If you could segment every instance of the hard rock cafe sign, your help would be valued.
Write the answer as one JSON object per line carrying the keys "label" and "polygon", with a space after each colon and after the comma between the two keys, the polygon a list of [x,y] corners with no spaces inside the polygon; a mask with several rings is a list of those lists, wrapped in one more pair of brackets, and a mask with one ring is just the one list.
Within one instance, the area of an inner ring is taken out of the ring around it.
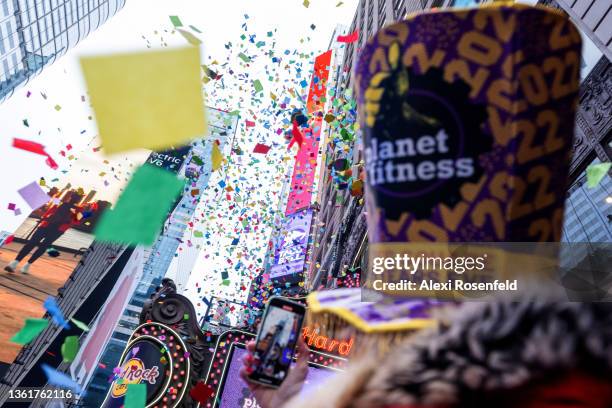
{"label": "hard rock cafe sign", "polygon": [[117,382],[113,384],[111,391],[111,395],[116,398],[119,397],[124,396],[127,390],[127,386],[130,384],[138,384],[143,383],[153,385],[155,385],[160,375],[159,368],[156,364],[150,368],[147,368],[141,359],[137,358],[131,358],[122,366],[120,377],[123,381],[121,383]]}
{"label": "hard rock cafe sign", "polygon": [[170,408],[180,406],[189,383],[190,369],[189,356],[185,345],[179,334],[169,327],[161,324],[153,323],[148,323],[142,325],[135,330],[121,358],[119,366],[114,369],[115,378],[102,405],[103,408],[121,408],[125,403],[125,398],[132,384],[144,384],[146,388],[146,408],[166,407]]}

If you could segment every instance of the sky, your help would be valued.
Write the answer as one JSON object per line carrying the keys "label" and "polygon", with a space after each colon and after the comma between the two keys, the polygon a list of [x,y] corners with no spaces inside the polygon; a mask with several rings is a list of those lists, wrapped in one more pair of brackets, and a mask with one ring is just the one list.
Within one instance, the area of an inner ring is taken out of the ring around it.
{"label": "sky", "polygon": [[[236,168],[212,176],[210,184],[216,184],[223,178],[241,189],[244,211],[237,215],[234,199],[222,202],[227,192],[212,189],[203,195],[194,230],[210,231],[208,242],[193,242],[199,261],[192,275],[190,296],[196,303],[203,285],[218,288],[218,282],[206,282],[206,274],[214,274],[218,279],[218,268],[229,257],[224,248],[239,229],[246,238],[230,257],[249,261],[249,271],[256,271],[258,260],[263,258],[270,234],[271,204],[276,206],[274,191],[280,191],[283,178],[295,152],[286,150],[285,137],[263,127],[262,115],[270,103],[271,92],[280,99],[291,97],[287,109],[298,107],[308,88],[299,90],[297,82],[310,79],[313,58],[327,49],[336,24],[351,24],[358,0],[313,0],[309,2],[302,0],[228,0],[214,6],[198,0],[129,0],[122,10],[61,58],[0,105],[0,149],[4,158],[0,162],[3,190],[0,206],[0,230],[14,231],[31,210],[17,193],[18,189],[44,176],[47,185],[63,186],[68,179],[73,185],[98,190],[97,198],[114,201],[137,166],[145,160],[149,152],[142,150],[110,156],[93,150],[101,144],[79,63],[79,57],[185,46],[189,44],[174,28],[168,16],[177,15],[187,30],[202,40],[202,62],[224,76],[222,81],[213,81],[205,86],[207,104],[229,110],[239,110],[241,115],[235,144],[249,154],[256,142],[271,144],[273,148],[266,158],[253,161],[252,154],[237,158]],[[48,168],[43,157],[10,147],[14,137],[40,142],[59,164],[59,170]],[[251,279],[249,274],[240,277],[232,287],[221,288],[220,295],[226,297],[245,297],[248,290],[240,289]],[[264,87],[264,97],[254,96],[249,84],[259,78]],[[242,50],[254,58],[247,65],[236,56]],[[283,61],[272,65],[268,54],[271,50]],[[19,216],[6,208],[12,202],[22,211]],[[247,130],[244,120],[255,120],[256,126]],[[267,43],[262,47],[256,47],[252,38]],[[245,228],[238,216],[247,219],[250,227]],[[290,88],[296,91],[294,96],[286,93]],[[276,119],[274,130],[280,125]]]}

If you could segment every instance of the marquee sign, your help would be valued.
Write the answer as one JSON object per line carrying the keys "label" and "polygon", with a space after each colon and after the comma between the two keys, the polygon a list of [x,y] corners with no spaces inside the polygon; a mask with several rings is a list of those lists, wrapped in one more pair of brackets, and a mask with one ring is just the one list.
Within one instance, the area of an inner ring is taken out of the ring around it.
{"label": "marquee sign", "polygon": [[[241,380],[238,373],[243,364],[242,359],[246,353],[244,347],[247,342],[256,338],[255,334],[238,330],[229,330],[219,336],[212,361],[207,374],[205,382],[214,392],[206,404],[199,404],[197,408],[219,408],[234,407],[237,402],[239,406],[256,408],[258,405]],[[309,354],[309,375],[313,381],[317,378],[321,380],[323,376],[320,369],[327,369],[333,371],[342,371],[342,367],[346,364],[346,359],[338,356],[312,350]]]}
{"label": "marquee sign", "polygon": [[115,378],[102,405],[103,408],[121,408],[124,404],[129,384],[146,384],[146,408],[171,408],[180,406],[184,396],[190,380],[190,362],[188,350],[180,335],[168,326],[158,323],[145,323],[137,328],[132,335],[124,352],[121,357],[120,364],[115,370]]}

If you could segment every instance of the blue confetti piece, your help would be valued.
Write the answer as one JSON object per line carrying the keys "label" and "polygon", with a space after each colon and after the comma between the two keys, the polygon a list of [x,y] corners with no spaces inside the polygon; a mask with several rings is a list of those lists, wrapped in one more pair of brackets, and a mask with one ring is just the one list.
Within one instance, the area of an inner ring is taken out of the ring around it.
{"label": "blue confetti piece", "polygon": [[49,384],[54,385],[61,388],[67,388],[73,391],[77,394],[84,395],[82,389],[80,385],[74,381],[67,375],[57,371],[50,366],[46,364],[42,364],[41,367],[47,377]]}
{"label": "blue confetti piece", "polygon": [[52,317],[53,321],[59,326],[65,329],[69,329],[70,326],[64,317],[59,307],[56,302],[55,297],[50,296],[44,301],[44,306],[47,311]]}

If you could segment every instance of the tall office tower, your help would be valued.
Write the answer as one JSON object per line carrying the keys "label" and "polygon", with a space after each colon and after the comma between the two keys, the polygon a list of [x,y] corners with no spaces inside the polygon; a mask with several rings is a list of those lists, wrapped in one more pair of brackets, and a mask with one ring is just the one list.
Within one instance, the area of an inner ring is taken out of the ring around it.
{"label": "tall office tower", "polygon": [[[212,171],[210,158],[212,143],[219,142],[221,149],[226,144],[230,144],[237,128],[237,117],[216,109],[208,108],[209,134],[206,138],[193,142],[191,147],[185,150],[185,161],[174,170],[189,180],[172,213],[168,218],[162,232],[153,246],[145,253],[143,274],[108,343],[101,346],[98,366],[90,377],[86,396],[84,401],[86,406],[100,406],[109,387],[108,378],[117,364],[131,334],[138,325],[140,312],[145,301],[149,299],[154,290],[165,276],[173,260],[179,265],[175,278],[178,286],[186,283],[197,254],[188,250],[177,253],[178,245],[187,239],[184,235],[191,232],[188,226],[193,217],[201,194],[207,186]],[[165,153],[157,156],[166,160],[169,155]],[[156,160],[151,156],[150,161]]]}
{"label": "tall office tower", "polygon": [[51,63],[111,17],[124,6],[126,0],[99,0],[95,1],[77,0],[0,0],[0,102],[13,94],[14,90],[36,75],[47,65]]}
{"label": "tall office tower", "polygon": [[573,153],[570,168],[570,185],[566,202],[564,226],[562,240],[568,242],[610,242],[612,238],[612,177],[608,173],[596,188],[588,188],[586,184],[585,169],[592,164],[612,161],[612,3],[608,0],[539,0],[538,3],[557,8],[567,13],[582,34],[583,46],[581,70],[581,84],[579,96],[579,105],[576,117],[576,129]]}
{"label": "tall office tower", "polygon": [[[222,152],[226,147],[230,148],[237,128],[238,118],[222,111],[212,111],[215,113],[209,115],[209,137],[205,142],[194,146],[194,154],[203,158],[204,165],[198,168],[192,163],[186,170],[195,173],[201,173],[197,181],[192,182],[190,189],[186,192],[185,202],[180,204],[180,212],[182,219],[175,231],[181,242],[186,243],[191,239],[193,231],[187,228],[187,223],[191,221],[200,199],[200,195],[206,187],[212,171],[210,158],[212,153],[212,143],[217,141]],[[183,293],[189,280],[191,272],[201,251],[198,245],[183,245],[182,251],[171,259],[171,265],[165,265],[166,276],[174,280],[177,287],[177,293]],[[175,240],[176,244],[180,241]]]}

